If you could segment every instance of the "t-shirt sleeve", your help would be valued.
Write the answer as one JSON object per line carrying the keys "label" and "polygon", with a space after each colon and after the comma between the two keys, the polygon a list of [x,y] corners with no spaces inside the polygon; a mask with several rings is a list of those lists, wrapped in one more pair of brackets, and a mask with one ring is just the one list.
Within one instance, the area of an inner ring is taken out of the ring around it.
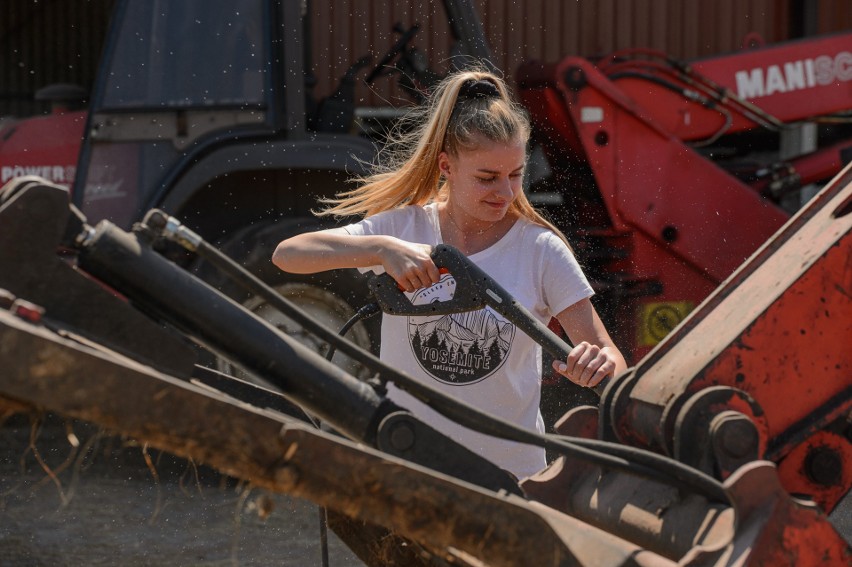
{"label": "t-shirt sleeve", "polygon": [[544,241],[544,247],[542,259],[543,274],[542,283],[543,298],[552,316],[556,316],[565,309],[581,300],[593,296],[594,292],[572,251],[568,247],[560,238],[551,232],[547,232],[542,237]]}
{"label": "t-shirt sleeve", "polygon": [[[348,234],[355,236],[390,235],[398,235],[400,232],[400,226],[404,226],[406,219],[411,213],[405,208],[401,208],[382,212],[363,219],[355,223],[341,227],[333,230],[343,231]],[[380,265],[357,268],[362,273],[372,271],[378,274],[384,273],[384,268]]]}
{"label": "t-shirt sleeve", "polygon": [[417,211],[415,207],[412,206],[408,207],[402,207],[381,212],[363,219],[355,223],[340,228],[352,235],[378,235],[383,234],[388,235],[399,236],[407,226],[414,222]]}

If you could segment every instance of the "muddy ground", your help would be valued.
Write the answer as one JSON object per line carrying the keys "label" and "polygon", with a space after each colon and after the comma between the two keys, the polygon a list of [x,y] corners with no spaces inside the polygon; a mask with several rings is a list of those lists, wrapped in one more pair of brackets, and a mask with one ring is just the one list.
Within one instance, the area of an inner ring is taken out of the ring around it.
{"label": "muddy ground", "polygon": [[[17,415],[5,421],[0,432],[0,565],[13,567],[102,565],[143,566],[322,566],[319,509],[309,502],[256,489],[206,468],[104,433],[90,425],[47,416],[42,425],[34,429],[29,416]],[[328,565],[339,567],[364,566],[361,561],[329,531]],[[852,501],[848,497],[830,518],[848,540],[852,534]]]}
{"label": "muddy ground", "polygon": [[[119,565],[131,567],[171,565],[190,566],[322,566],[319,509],[309,502],[252,488],[205,468],[154,450],[147,450],[128,440],[103,435],[97,428],[78,422],[69,423],[49,415],[40,429],[33,429],[28,416],[17,415],[7,420],[0,430],[0,565],[17,567],[46,566]],[[328,553],[330,566],[363,566],[362,562],[330,532]]]}

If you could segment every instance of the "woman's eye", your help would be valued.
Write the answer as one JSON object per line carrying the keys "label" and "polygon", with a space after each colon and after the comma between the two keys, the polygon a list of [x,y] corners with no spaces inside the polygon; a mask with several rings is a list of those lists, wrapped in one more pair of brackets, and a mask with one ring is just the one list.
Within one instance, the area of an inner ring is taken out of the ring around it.
{"label": "woman's eye", "polygon": [[495,177],[491,177],[487,178],[477,178],[480,182],[484,183],[488,183],[492,182],[497,178]]}

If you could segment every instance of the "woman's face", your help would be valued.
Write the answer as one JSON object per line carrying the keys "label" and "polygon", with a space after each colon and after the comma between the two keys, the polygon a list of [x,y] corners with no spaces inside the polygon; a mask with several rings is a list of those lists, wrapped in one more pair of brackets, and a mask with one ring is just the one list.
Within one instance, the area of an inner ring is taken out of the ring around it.
{"label": "woman's face", "polygon": [[469,222],[494,222],[503,218],[506,214],[511,203],[515,200],[522,190],[523,175],[526,162],[526,153],[524,141],[518,140],[508,143],[496,142],[480,137],[476,142],[475,149],[460,150],[456,156],[443,152],[439,155],[439,167],[447,182],[449,191],[449,203],[456,218],[463,218]]}

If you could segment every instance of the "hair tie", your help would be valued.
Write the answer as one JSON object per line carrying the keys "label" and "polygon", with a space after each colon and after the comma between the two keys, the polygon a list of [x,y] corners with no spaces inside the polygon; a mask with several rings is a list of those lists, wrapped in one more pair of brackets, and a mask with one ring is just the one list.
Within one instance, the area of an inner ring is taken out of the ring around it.
{"label": "hair tie", "polygon": [[490,81],[482,79],[481,80],[469,79],[462,84],[457,97],[467,99],[500,97],[500,93],[496,85]]}

